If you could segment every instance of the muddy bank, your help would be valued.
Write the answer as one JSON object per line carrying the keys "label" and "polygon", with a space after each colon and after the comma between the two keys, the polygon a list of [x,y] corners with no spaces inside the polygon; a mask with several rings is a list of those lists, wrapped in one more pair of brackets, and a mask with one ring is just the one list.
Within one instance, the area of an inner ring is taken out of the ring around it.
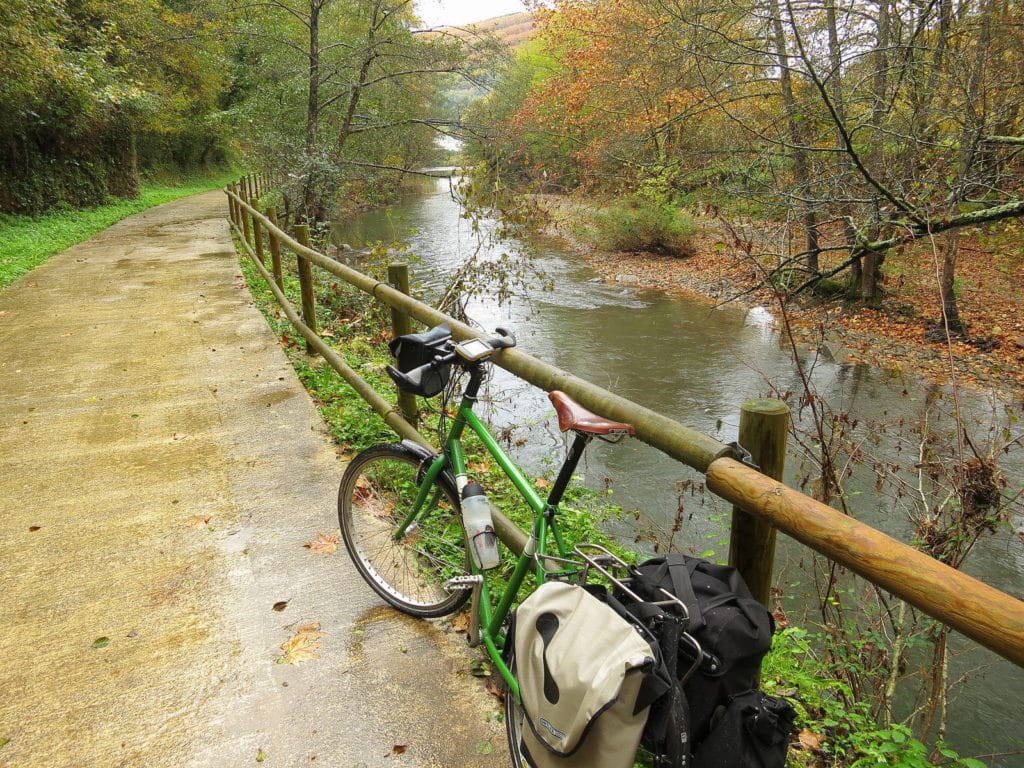
{"label": "muddy bank", "polygon": [[[806,297],[788,302],[783,310],[796,343],[820,351],[838,362],[867,363],[897,374],[913,373],[941,384],[955,382],[980,389],[995,390],[1017,403],[1024,401],[1024,288],[1017,274],[1021,257],[987,231],[962,232],[958,259],[960,315],[969,327],[968,337],[939,343],[927,340],[926,333],[940,313],[935,244],[924,242],[889,256],[882,300],[875,308],[837,298]],[[694,256],[683,258],[647,252],[629,253],[600,251],[587,238],[587,219],[597,206],[593,202],[553,196],[534,197],[547,216],[543,234],[561,240],[579,253],[605,281],[664,291],[715,304],[724,303],[766,307],[778,320],[780,332],[786,330],[779,298],[763,281],[770,259],[756,256],[757,246],[748,253],[749,243],[759,241],[766,253],[781,236],[769,223],[762,227],[750,221],[737,226],[697,213]]]}

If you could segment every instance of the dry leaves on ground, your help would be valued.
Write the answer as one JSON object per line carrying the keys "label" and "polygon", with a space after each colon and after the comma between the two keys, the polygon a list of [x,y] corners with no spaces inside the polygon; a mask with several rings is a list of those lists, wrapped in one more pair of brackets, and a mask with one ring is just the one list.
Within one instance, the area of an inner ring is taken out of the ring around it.
{"label": "dry leaves on ground", "polygon": [[296,634],[284,642],[280,647],[284,653],[277,663],[298,664],[318,657],[316,651],[320,648],[320,638],[326,634],[321,631],[319,622],[311,622],[297,627]]}
{"label": "dry leaves on ground", "polygon": [[314,554],[320,554],[327,555],[334,554],[337,550],[338,535],[327,535],[318,531],[316,539],[306,543],[303,546],[309,549]]}

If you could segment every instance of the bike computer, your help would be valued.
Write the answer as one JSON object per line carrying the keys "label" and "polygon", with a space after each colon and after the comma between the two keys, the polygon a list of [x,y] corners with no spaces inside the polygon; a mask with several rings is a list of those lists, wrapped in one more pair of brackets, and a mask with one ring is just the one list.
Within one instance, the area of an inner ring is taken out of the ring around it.
{"label": "bike computer", "polygon": [[483,339],[473,338],[456,344],[454,349],[457,354],[464,359],[471,362],[479,360],[485,357],[493,351],[493,347]]}

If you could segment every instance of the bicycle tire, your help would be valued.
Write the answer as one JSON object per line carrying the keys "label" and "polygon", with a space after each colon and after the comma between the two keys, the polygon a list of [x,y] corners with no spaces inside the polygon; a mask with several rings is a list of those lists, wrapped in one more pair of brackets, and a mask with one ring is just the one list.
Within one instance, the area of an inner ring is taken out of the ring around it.
{"label": "bicycle tire", "polygon": [[[522,744],[522,730],[524,723],[524,712],[520,701],[507,686],[505,686],[504,715],[511,765],[515,768],[530,768],[530,764],[523,755]],[[514,678],[516,673],[514,655],[509,660],[509,668]]]}
{"label": "bicycle tire", "polygon": [[[524,726],[524,712],[520,701],[506,686],[504,705],[504,715],[511,765],[515,768],[530,768],[530,764],[524,755],[522,745],[522,730]],[[687,745],[680,740],[670,739],[671,743],[658,746],[658,751],[652,751],[641,743],[634,764],[638,768],[685,768],[689,765]],[[686,722],[685,701],[682,688],[677,681],[671,694],[672,698],[669,704],[667,731],[672,734],[681,732]],[[516,674],[514,655],[510,660],[509,666],[511,673]]]}
{"label": "bicycle tire", "polygon": [[469,597],[469,589],[447,591],[444,585],[450,578],[470,574],[470,562],[456,489],[450,475],[441,475],[435,482],[435,503],[426,515],[414,524],[401,539],[395,539],[394,532],[417,498],[422,457],[398,444],[384,444],[369,449],[356,456],[347,467],[340,484],[338,504],[340,529],[347,551],[360,574],[372,589],[393,607],[418,618],[434,618],[455,612]]}

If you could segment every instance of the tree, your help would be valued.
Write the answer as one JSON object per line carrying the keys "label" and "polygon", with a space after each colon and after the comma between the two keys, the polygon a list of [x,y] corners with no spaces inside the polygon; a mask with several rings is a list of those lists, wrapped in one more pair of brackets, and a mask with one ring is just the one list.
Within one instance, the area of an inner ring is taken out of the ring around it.
{"label": "tree", "polygon": [[0,8],[0,140],[5,149],[0,185],[0,206],[4,211],[37,212],[59,203],[85,205],[102,203],[108,194],[130,197],[138,193],[138,164],[201,162],[223,153],[227,144],[217,122],[208,118],[217,111],[217,100],[225,79],[215,36],[208,34],[217,15],[212,2],[199,13],[174,12],[170,7],[133,0],[126,2],[54,0],[13,0]]}
{"label": "tree", "polygon": [[[533,82],[511,121],[521,136],[550,136],[563,165],[571,160],[586,172],[580,182],[615,189],[665,187],[671,190],[697,189],[734,207],[740,197],[755,200],[762,218],[786,220],[788,233],[774,253],[762,253],[799,293],[843,272],[849,272],[851,293],[871,302],[880,298],[885,258],[894,248],[970,226],[1021,215],[1021,152],[1021,108],[1024,85],[1018,75],[1024,55],[1019,26],[1009,22],[1020,10],[1015,2],[915,3],[904,0],[756,0],[724,10],[698,0],[563,0],[542,15],[542,53],[552,61],[548,76]],[[957,332],[955,297],[956,242],[942,249],[941,307]]]}
{"label": "tree", "polygon": [[463,72],[465,54],[462,43],[452,36],[419,30],[410,0],[273,0],[257,5],[239,7],[239,45],[250,51],[261,48],[256,66],[260,74],[241,114],[253,137],[252,155],[260,166],[295,174],[306,216],[323,221],[330,201],[345,184],[368,195],[413,169],[429,155],[435,135],[452,129],[448,121],[434,116],[440,111],[438,89],[442,74]]}

